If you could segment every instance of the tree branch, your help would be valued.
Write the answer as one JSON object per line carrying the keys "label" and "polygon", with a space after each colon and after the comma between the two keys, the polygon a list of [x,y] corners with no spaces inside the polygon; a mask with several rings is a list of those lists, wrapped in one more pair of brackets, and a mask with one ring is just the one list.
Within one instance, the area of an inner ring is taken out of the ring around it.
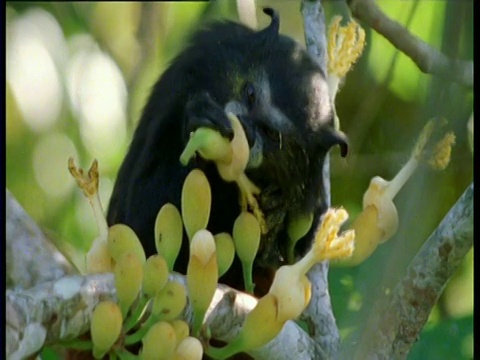
{"label": "tree branch", "polygon": [[[77,338],[89,331],[91,314],[97,303],[104,300],[116,300],[113,273],[84,276],[74,275],[41,284],[27,290],[6,290],[6,353],[9,359],[22,359],[38,352],[43,346]],[[255,307],[257,300],[251,296],[219,284],[206,318],[205,324],[209,328],[214,339],[229,341],[235,338],[242,326],[246,314]],[[278,336],[265,346],[249,353],[257,359],[270,359],[289,360],[294,353],[296,358],[306,360],[319,357],[313,340],[293,321],[289,321]],[[186,285],[185,276],[178,274],[171,274],[170,279]],[[187,320],[191,320],[192,311],[189,304],[182,316]]]}
{"label": "tree branch", "polygon": [[440,76],[452,80],[470,88],[473,88],[473,61],[469,61],[449,58],[439,51],[412,34],[403,26],[397,22],[391,19],[383,13],[374,0],[346,0],[349,6],[353,16],[367,24],[388,40],[397,48],[412,59],[422,72]]}
{"label": "tree branch", "polygon": [[406,276],[398,283],[387,303],[377,314],[364,333],[362,338],[359,358],[393,359],[405,359],[426,322],[431,311],[445,287],[447,282],[473,245],[473,182],[466,190],[425,243],[408,267]]}
{"label": "tree branch", "polygon": [[42,282],[60,278],[67,274],[73,273],[74,269],[61,253],[55,248],[8,190],[6,190],[6,282],[7,288],[28,288]]}
{"label": "tree branch", "polygon": [[[306,321],[308,325],[310,335],[314,340],[317,347],[317,356],[311,358],[320,359],[326,359],[331,358],[339,351],[340,337],[338,329],[331,305],[331,301],[328,289],[328,270],[329,266],[328,262],[324,262],[313,267],[307,275],[312,285],[312,297],[308,306],[302,315],[302,319]],[[325,75],[327,75],[326,65],[327,55],[326,28],[324,11],[320,0],[312,1],[306,0],[302,0],[301,9],[304,21],[304,25],[305,39],[308,52],[319,64]],[[328,153],[325,160],[323,175],[324,192],[327,198],[326,203],[330,206],[330,163]]]}
{"label": "tree branch", "polygon": [[304,31],[306,47],[308,52],[311,56],[319,65],[325,74],[327,74],[326,66],[327,60],[327,46],[326,37],[327,31],[325,23],[325,17],[323,8],[320,0],[302,0],[301,6],[301,10],[304,21]]}
{"label": "tree branch", "polygon": [[78,275],[68,276],[55,280],[42,283],[28,290],[7,290],[6,295],[6,354],[8,359],[23,359],[35,354],[45,345],[57,343],[63,340],[73,339],[88,331],[90,317],[94,308],[99,301],[114,298],[113,274],[98,274],[84,277]]}

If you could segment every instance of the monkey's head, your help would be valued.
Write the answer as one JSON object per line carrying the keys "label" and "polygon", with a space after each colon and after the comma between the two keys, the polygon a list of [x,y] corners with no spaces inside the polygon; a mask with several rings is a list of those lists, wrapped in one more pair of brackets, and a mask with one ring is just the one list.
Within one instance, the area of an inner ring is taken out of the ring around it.
{"label": "monkey's head", "polygon": [[[285,241],[279,241],[288,212],[293,214],[325,211],[326,205],[322,174],[325,155],[333,145],[340,144],[342,156],[346,156],[347,148],[346,136],[333,128],[334,110],[327,86],[326,76],[319,66],[300,45],[288,37],[279,35],[279,15],[269,8],[264,11],[272,17],[271,24],[262,31],[255,32],[237,24],[231,24],[228,31],[219,31],[214,28],[198,34],[192,43],[199,51],[194,63],[196,74],[201,76],[200,84],[208,84],[209,93],[213,100],[238,116],[244,126],[251,149],[247,175],[262,190],[259,201],[267,221],[268,233],[262,240],[264,260],[269,263],[284,256]],[[302,253],[309,244],[300,242],[298,251]]]}
{"label": "monkey's head", "polygon": [[[232,231],[233,222],[239,211],[237,189],[235,185],[221,183],[213,165],[204,163],[198,158],[185,169],[179,162],[179,157],[192,131],[201,126],[213,127],[227,137],[234,135],[225,112],[232,112],[238,116],[245,130],[251,150],[246,174],[261,190],[258,200],[265,217],[268,232],[262,236],[259,263],[276,267],[286,258],[287,237],[285,224],[288,214],[314,214],[314,228],[327,206],[322,174],[325,157],[331,146],[340,145],[342,156],[347,152],[346,137],[333,128],[334,109],[328,90],[325,73],[300,45],[290,38],[279,34],[279,17],[272,9],[264,9],[271,18],[271,24],[259,32],[235,23],[217,23],[193,36],[191,43],[172,63],[154,87],[141,119],[128,154],[119,173],[109,209],[109,223],[123,222],[131,226],[143,239],[148,254],[154,252],[153,227],[156,214],[164,203],[171,202],[178,206],[180,201],[181,184],[191,167],[203,167],[212,185],[212,212],[209,225],[212,232]],[[312,231],[297,244],[296,253],[301,255],[310,247]]]}

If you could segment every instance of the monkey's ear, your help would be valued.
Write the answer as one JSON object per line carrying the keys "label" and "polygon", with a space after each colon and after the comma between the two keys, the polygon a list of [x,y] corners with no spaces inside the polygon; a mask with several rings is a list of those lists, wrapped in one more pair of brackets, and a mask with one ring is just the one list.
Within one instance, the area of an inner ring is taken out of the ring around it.
{"label": "monkey's ear", "polygon": [[342,157],[346,157],[348,153],[348,138],[343,132],[336,130],[330,129],[321,134],[321,140],[322,144],[327,150],[336,145],[340,145],[340,153]]}

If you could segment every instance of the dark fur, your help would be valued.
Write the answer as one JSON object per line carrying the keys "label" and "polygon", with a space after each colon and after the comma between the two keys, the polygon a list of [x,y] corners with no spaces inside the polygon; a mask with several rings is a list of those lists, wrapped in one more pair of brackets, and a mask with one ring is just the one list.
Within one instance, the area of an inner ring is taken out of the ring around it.
{"label": "dark fur", "polygon": [[[161,206],[169,201],[179,208],[183,181],[190,170],[195,167],[203,169],[208,176],[212,189],[212,210],[208,228],[212,233],[227,232],[231,233],[234,221],[240,212],[237,186],[220,179],[214,165],[197,157],[186,168],[180,164],[179,157],[187,141],[189,132],[202,125],[217,127],[228,138],[232,133],[222,108],[232,99],[249,105],[249,114],[240,118],[251,140],[255,132],[264,138],[263,161],[259,168],[248,170],[247,174],[254,183],[262,189],[259,201],[267,221],[269,232],[263,236],[258,265],[264,267],[276,267],[284,262],[286,241],[285,220],[287,213],[315,212],[314,229],[326,207],[322,173],[325,155],[332,145],[339,144],[346,150],[345,138],[332,129],[333,109],[325,88],[314,96],[311,84],[312,75],[324,79],[324,74],[312,59],[290,38],[278,34],[278,19],[274,19],[270,28],[256,32],[234,22],[217,23],[199,32],[192,38],[191,43],[172,63],[155,85],[145,108],[127,155],[120,169],[108,212],[108,224],[125,223],[132,227],[143,242],[147,255],[154,253],[154,220]],[[290,125],[279,129],[264,110],[268,105],[253,102],[244,91],[244,84],[250,83],[255,87],[266,76],[271,92],[271,101],[289,120]],[[242,278],[238,262],[221,281],[242,289]],[[187,240],[175,265],[178,271],[184,272],[188,259]],[[311,242],[313,228],[296,248],[298,253],[306,252]]]}

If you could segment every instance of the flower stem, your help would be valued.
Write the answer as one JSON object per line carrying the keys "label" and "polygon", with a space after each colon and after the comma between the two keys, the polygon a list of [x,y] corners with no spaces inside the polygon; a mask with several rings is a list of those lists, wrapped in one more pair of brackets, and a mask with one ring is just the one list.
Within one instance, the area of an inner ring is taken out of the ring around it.
{"label": "flower stem", "polygon": [[137,323],[143,313],[145,309],[145,307],[150,299],[149,299],[144,296],[141,296],[139,302],[135,309],[132,313],[126,320],[124,324],[125,333],[128,333]]}
{"label": "flower stem", "polygon": [[94,217],[98,228],[99,234],[102,238],[106,240],[108,236],[108,225],[105,217],[100,199],[98,191],[94,195],[88,198],[90,204],[92,208]]}
{"label": "flower stem", "polygon": [[253,262],[249,261],[247,262],[242,261],[242,267],[245,289],[248,293],[253,294],[255,285],[253,282],[252,276],[253,266]]}
{"label": "flower stem", "polygon": [[72,349],[77,350],[92,350],[93,346],[93,344],[91,340],[87,340],[73,339],[74,340],[70,340],[62,341],[60,344],[61,346]]}
{"label": "flower stem", "polygon": [[136,343],[140,341],[147,333],[151,326],[155,324],[157,321],[157,317],[152,314],[151,314],[149,318],[147,319],[139,330],[132,334],[125,337],[125,345],[131,345]]}
{"label": "flower stem", "polygon": [[413,155],[409,160],[391,181],[390,181],[385,190],[385,195],[388,199],[392,200],[412,175],[419,163],[417,159]]}
{"label": "flower stem", "polygon": [[139,358],[139,357],[133,354],[125,349],[121,348],[117,348],[114,352],[115,355],[122,360],[135,360]]}

